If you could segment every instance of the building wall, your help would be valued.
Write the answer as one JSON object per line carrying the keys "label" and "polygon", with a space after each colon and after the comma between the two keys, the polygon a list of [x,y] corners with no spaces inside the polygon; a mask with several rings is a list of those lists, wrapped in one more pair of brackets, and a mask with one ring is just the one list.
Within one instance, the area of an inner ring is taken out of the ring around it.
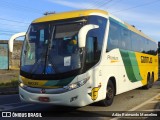
{"label": "building wall", "polygon": [[[23,41],[14,41],[13,53],[9,53],[9,68],[12,69],[19,69],[20,65],[20,58],[21,52]],[[0,43],[8,43],[8,40],[0,40]]]}
{"label": "building wall", "polygon": [[16,69],[20,67],[20,59],[22,46],[23,42],[21,41],[15,41],[14,43],[13,52],[14,53],[10,54],[10,64],[11,62],[10,67],[12,69]]}

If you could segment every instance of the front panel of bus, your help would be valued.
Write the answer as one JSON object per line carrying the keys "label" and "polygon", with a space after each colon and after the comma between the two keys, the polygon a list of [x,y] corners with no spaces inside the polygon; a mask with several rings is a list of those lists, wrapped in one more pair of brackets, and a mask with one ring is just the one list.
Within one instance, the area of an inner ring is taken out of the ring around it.
{"label": "front panel of bus", "polygon": [[[87,71],[97,64],[100,59],[105,30],[107,22],[107,19],[99,16],[88,16],[86,17],[82,17],[63,20],[51,21],[47,22],[35,23],[31,24],[29,28],[23,45],[23,49],[21,55],[21,64],[19,81],[20,83],[19,92],[21,100],[29,102],[40,102],[56,104],[60,105],[79,106],[83,106],[90,103],[94,102],[94,96],[91,90],[97,87],[93,85],[93,80],[91,75]],[[78,33],[81,28],[87,24],[91,24],[98,25],[99,28],[92,30],[87,33],[86,42],[86,47],[82,48],[78,48]]]}

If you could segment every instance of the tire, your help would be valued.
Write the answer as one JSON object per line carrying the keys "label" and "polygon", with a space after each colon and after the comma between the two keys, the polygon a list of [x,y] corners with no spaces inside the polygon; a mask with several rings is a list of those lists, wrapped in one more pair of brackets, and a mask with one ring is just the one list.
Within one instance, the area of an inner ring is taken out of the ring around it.
{"label": "tire", "polygon": [[152,74],[151,79],[150,77],[151,81],[150,84],[150,88],[152,88],[154,81],[154,74]]}
{"label": "tire", "polygon": [[112,105],[114,98],[115,92],[115,88],[112,81],[111,80],[108,82],[107,89],[106,98],[104,100],[100,101],[100,104],[103,106],[108,106]]}
{"label": "tire", "polygon": [[153,83],[152,81],[152,77],[150,77],[149,73],[147,76],[147,83],[144,87],[144,89],[148,89],[152,87]]}

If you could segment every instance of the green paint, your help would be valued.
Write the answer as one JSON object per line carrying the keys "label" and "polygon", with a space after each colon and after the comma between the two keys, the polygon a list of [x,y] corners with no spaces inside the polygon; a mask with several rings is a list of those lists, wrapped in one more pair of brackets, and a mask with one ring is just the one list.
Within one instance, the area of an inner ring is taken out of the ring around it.
{"label": "green paint", "polygon": [[131,63],[134,75],[135,75],[137,81],[143,80],[142,79],[142,78],[140,74],[140,70],[139,69],[137,60],[134,52],[128,52],[130,60],[131,60]]}
{"label": "green paint", "polygon": [[142,77],[141,77],[139,69],[137,60],[134,52],[129,51],[125,50],[120,50],[121,55],[123,60],[124,66],[125,64],[125,69],[129,79],[131,82],[134,82],[142,80]]}
{"label": "green paint", "polygon": [[124,62],[126,72],[130,81],[132,82],[136,81],[136,78],[134,74],[131,62],[128,52],[129,51],[124,50],[120,50],[121,55],[123,60],[123,64]]}
{"label": "green paint", "polygon": [[76,76],[72,77],[71,77],[59,80],[50,80],[47,82],[46,82],[44,86],[64,86],[69,84],[75,77]]}

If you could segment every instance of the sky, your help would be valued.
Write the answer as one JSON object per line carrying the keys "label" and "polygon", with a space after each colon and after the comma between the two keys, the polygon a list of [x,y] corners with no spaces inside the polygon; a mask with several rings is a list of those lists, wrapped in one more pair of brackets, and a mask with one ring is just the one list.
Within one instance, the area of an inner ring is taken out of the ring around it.
{"label": "sky", "polygon": [[42,17],[45,12],[53,12],[55,11],[57,13],[67,11],[77,10],[84,9],[101,9],[109,12],[115,16],[128,23],[135,26],[135,27],[143,32],[151,38],[157,41],[160,41],[160,0],[0,0],[0,40],[7,40],[14,34],[20,32],[26,32],[28,28],[28,27],[33,20],[39,17]]}

